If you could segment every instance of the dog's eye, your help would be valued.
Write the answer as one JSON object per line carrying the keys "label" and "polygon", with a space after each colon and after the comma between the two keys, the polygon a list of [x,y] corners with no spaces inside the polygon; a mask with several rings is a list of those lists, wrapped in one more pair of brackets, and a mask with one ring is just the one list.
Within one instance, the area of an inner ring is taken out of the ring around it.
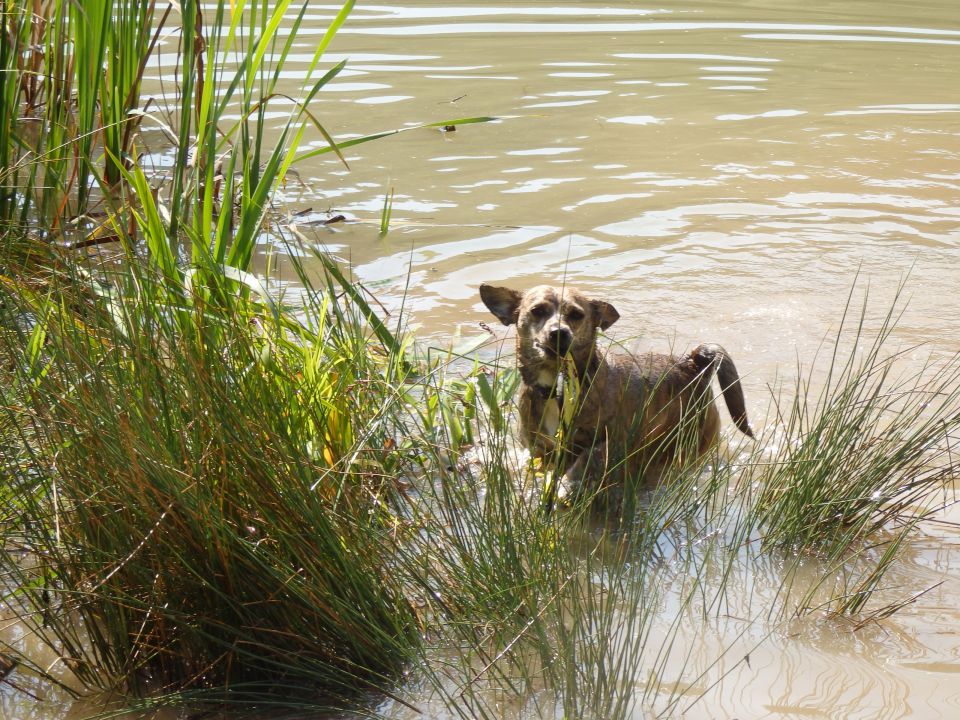
{"label": "dog's eye", "polygon": [[538,319],[542,319],[546,317],[550,314],[551,310],[547,305],[535,305],[531,310],[531,315]]}
{"label": "dog's eye", "polygon": [[571,308],[567,313],[567,319],[572,322],[578,322],[584,319],[585,315],[583,311],[576,308]]}

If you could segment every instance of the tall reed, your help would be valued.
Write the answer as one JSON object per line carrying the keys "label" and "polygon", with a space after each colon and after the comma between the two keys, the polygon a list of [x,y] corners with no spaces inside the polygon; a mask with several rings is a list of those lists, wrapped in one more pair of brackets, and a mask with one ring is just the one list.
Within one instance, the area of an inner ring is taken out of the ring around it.
{"label": "tall reed", "polygon": [[[17,519],[6,528],[4,572],[19,616],[85,686],[183,692],[194,689],[228,702],[300,690],[333,705],[374,686],[386,691],[417,644],[417,619],[381,548],[392,525],[384,497],[395,492],[379,449],[387,447],[391,371],[396,343],[378,354],[353,308],[342,307],[333,291],[316,292],[299,312],[284,311],[247,270],[266,223],[269,198],[292,162],[306,120],[330,137],[306,110],[311,99],[344,65],[317,73],[321,56],[353,5],[346,3],[315,51],[304,93],[277,139],[264,136],[266,109],[308,4],[293,10],[292,27],[281,33],[292,3],[217,3],[211,7],[182,2],[181,93],[164,109],[175,122],[176,164],[169,185],[149,177],[137,158],[138,89],[154,32],[152,3],[48,4],[42,17],[13,13],[3,21],[20,49],[1,58],[19,72],[4,75],[3,147],[13,161],[3,171],[8,228],[0,272],[6,387],[3,443],[15,449],[4,516]],[[122,269],[71,266],[46,240],[92,203],[94,184],[109,208],[104,225],[80,224],[87,239],[111,236],[127,251]],[[32,79],[20,67],[28,40],[45,49]],[[23,254],[34,254],[52,274],[24,273]],[[48,130],[30,138],[22,123],[25,116],[38,117]],[[55,678],[26,656],[21,663]],[[222,119],[239,108],[239,122]]]}

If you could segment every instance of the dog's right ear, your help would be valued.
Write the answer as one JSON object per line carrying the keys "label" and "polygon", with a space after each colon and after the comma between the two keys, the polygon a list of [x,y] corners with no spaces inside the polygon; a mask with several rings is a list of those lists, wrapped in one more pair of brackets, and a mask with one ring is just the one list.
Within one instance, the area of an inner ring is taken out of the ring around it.
{"label": "dog's right ear", "polygon": [[505,325],[515,324],[518,320],[519,308],[523,295],[517,291],[504,287],[497,287],[485,284],[481,284],[479,289],[481,298],[486,307]]}

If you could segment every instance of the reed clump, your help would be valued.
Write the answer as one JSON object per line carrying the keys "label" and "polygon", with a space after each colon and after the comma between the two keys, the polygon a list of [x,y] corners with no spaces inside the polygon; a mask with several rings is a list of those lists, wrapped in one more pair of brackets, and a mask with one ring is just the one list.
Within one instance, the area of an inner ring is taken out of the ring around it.
{"label": "reed clump", "polygon": [[349,326],[335,299],[304,311],[302,323],[278,322],[265,307],[244,303],[194,305],[187,329],[174,309],[133,294],[156,279],[131,269],[108,305],[93,303],[82,315],[39,297],[17,311],[33,318],[32,327],[8,332],[5,356],[19,358],[12,395],[22,403],[6,428],[24,428],[13,441],[29,452],[29,461],[11,469],[22,519],[7,527],[6,572],[16,582],[18,611],[86,684],[161,689],[216,688],[236,696],[270,694],[291,683],[336,696],[380,686],[401,670],[417,640],[419,623],[383,549],[393,529],[389,498],[397,491],[382,458],[390,433],[383,406],[392,394],[385,382],[384,359],[372,351],[360,326]]}
{"label": "reed clump", "polygon": [[[875,331],[867,332],[868,297],[865,293],[859,311],[849,303],[825,361],[799,376],[785,403],[774,397],[775,425],[763,447],[763,461],[747,462],[740,481],[749,493],[752,512],[767,545],[813,549],[835,557],[883,529],[912,524],[925,516],[945,495],[959,468],[953,448],[960,422],[960,357],[931,358],[918,370],[902,371],[901,356],[923,348],[889,349],[901,305],[900,289]],[[814,368],[823,370],[819,390],[814,388]]]}
{"label": "reed clump", "polygon": [[[366,689],[388,690],[419,644],[419,619],[384,547],[398,524],[389,504],[398,487],[390,420],[398,403],[399,343],[387,330],[370,336],[370,311],[340,297],[342,289],[307,290],[294,308],[284,307],[249,270],[256,246],[273,222],[268,205],[309,129],[328,141],[310,154],[341,151],[307,105],[345,64],[320,69],[321,57],[354,5],[347,1],[319,42],[286,125],[267,136],[267,111],[308,4],[187,1],[156,15],[154,3],[96,2],[5,5],[0,80],[0,228],[0,303],[4,384],[1,428],[5,470],[3,568],[10,606],[26,628],[63,661],[54,670],[11,647],[22,665],[56,682],[64,665],[75,686],[155,693],[188,692],[232,702],[291,694],[340,705]],[[159,106],[139,107],[144,67],[169,23],[179,23],[176,90]],[[175,162],[158,177],[141,160],[143,122],[161,127]],[[100,262],[83,254],[94,246],[118,249]],[[352,145],[391,133],[351,139]]]}

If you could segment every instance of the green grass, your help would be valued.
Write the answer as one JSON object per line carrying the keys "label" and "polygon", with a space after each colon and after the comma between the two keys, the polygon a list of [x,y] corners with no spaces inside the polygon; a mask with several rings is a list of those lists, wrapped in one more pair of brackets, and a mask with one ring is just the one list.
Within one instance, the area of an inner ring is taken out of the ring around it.
{"label": "green grass", "polygon": [[768,545],[808,547],[834,557],[891,525],[910,523],[924,516],[929,501],[939,498],[935,490],[947,488],[956,471],[951,444],[960,425],[960,357],[931,358],[921,369],[904,373],[900,356],[919,349],[888,350],[901,308],[899,292],[874,333],[866,331],[869,302],[865,293],[859,313],[849,305],[822,369],[823,380],[819,391],[813,387],[813,366],[805,377],[800,371],[785,403],[775,396],[775,427],[768,433],[764,461],[749,464],[740,482],[751,487],[751,506]]}
{"label": "green grass", "polygon": [[33,351],[16,379],[16,394],[30,400],[6,426],[31,429],[16,439],[31,455],[11,476],[24,519],[6,530],[18,542],[8,547],[5,568],[21,591],[9,600],[43,640],[56,648],[84,684],[175,690],[195,688],[268,695],[295,683],[328,696],[385,686],[416,647],[417,619],[382,550],[394,521],[385,507],[396,489],[377,453],[389,436],[381,401],[385,394],[383,365],[361,331],[338,319],[329,294],[296,325],[287,317],[280,325],[266,306],[251,303],[247,313],[206,304],[190,308],[196,324],[184,333],[180,310],[138,296],[132,286],[147,287],[158,278],[132,271],[109,301],[93,301],[81,321],[73,311],[38,297],[19,311],[35,315],[34,328],[7,338],[9,353],[19,345]]}
{"label": "green grass", "polygon": [[380,230],[379,234],[381,238],[385,237],[389,231],[394,195],[394,190],[392,187],[387,195],[385,194],[384,199],[384,203],[381,214],[380,225]]}
{"label": "green grass", "polygon": [[[887,352],[896,317],[892,312],[871,335],[864,313],[833,339],[835,351],[797,380],[796,393],[772,395],[773,417],[759,443],[739,446],[734,460],[679,474],[669,485],[641,494],[635,511],[606,517],[588,497],[562,512],[545,512],[529,470],[517,458],[509,417],[517,374],[463,356],[473,340],[454,352],[423,349],[389,330],[336,262],[323,257],[329,276],[318,288],[303,274],[304,293],[290,306],[229,277],[217,289],[175,285],[161,267],[133,265],[98,276],[64,270],[36,288],[5,276],[3,355],[8,390],[2,427],[11,479],[4,501],[8,601],[28,628],[57,653],[82,687],[125,688],[158,703],[271,704],[277,713],[354,707],[365,690],[397,697],[394,705],[464,717],[499,718],[506,698],[529,716],[614,717],[682,711],[739,665],[718,656],[712,663],[697,655],[698,637],[714,632],[733,612],[748,625],[729,652],[747,652],[800,614],[847,613],[856,626],[899,608],[870,602],[919,518],[947,499],[945,482],[957,469],[942,443],[956,430],[955,362],[933,364],[917,378],[897,375],[898,351]],[[764,592],[752,587],[759,567],[768,575]],[[829,380],[818,395],[808,385],[821,375]],[[42,675],[47,669],[23,656],[20,663]],[[923,588],[903,589],[904,601]]]}
{"label": "green grass", "polygon": [[[4,391],[2,440],[7,481],[3,498],[5,599],[29,632],[63,660],[51,667],[11,646],[21,665],[53,683],[72,675],[70,686],[235,703],[267,698],[342,706],[370,689],[388,692],[419,646],[420,620],[407,595],[416,577],[396,575],[388,549],[401,521],[392,507],[403,460],[391,427],[405,401],[403,344],[375,317],[358,292],[341,301],[339,292],[353,289],[329,262],[330,285],[306,292],[295,308],[284,307],[248,269],[256,246],[269,223],[268,202],[289,168],[308,128],[327,138],[329,152],[341,153],[308,105],[344,64],[320,72],[320,59],[354,4],[346,3],[318,45],[288,124],[267,138],[265,114],[308,4],[183,2],[178,94],[152,120],[168,124],[177,160],[168,181],[149,177],[138,159],[138,91],[147,57],[169,14],[154,20],[152,4],[48,4],[36,18],[19,4],[3,20],[16,44],[3,47],[3,204],[0,273]],[[59,242],[79,237],[79,246],[114,241],[124,249],[124,261],[96,266],[71,255]],[[71,218],[104,210],[103,221],[80,221],[68,234]],[[353,139],[351,145],[392,134],[387,132]],[[224,123],[228,110],[242,119]]]}

